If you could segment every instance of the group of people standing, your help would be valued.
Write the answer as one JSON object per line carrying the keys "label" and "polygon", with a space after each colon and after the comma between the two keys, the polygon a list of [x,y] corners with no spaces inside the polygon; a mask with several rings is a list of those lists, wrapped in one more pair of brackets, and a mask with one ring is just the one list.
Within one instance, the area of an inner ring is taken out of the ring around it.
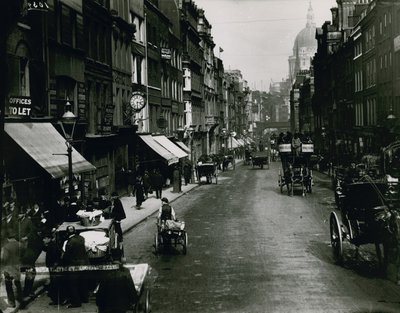
{"label": "group of people standing", "polygon": [[[33,295],[33,286],[36,275],[35,264],[42,251],[46,251],[46,265],[50,268],[61,266],[88,265],[89,261],[83,237],[78,234],[72,225],[67,227],[67,236],[63,244],[56,240],[56,229],[64,222],[75,222],[79,220],[76,214],[79,210],[91,211],[96,210],[102,210],[104,218],[113,218],[119,245],[122,246],[123,235],[121,225],[121,221],[126,218],[123,206],[117,192],[113,192],[109,199],[105,193],[100,193],[100,197],[87,200],[85,205],[79,202],[77,197],[63,198],[57,204],[57,214],[52,214],[36,204],[31,207],[25,207],[16,203],[15,199],[4,204],[5,217],[2,223],[2,238],[1,261],[7,295],[8,306],[16,307],[17,302],[23,306]],[[69,307],[80,307],[82,302],[86,302],[88,297],[88,290],[85,276],[80,273],[71,272],[61,275],[51,274],[48,294],[51,300],[51,304],[65,304]],[[24,284],[20,279],[25,272]]]}
{"label": "group of people standing", "polygon": [[[2,263],[2,270],[4,277],[9,306],[16,307],[16,301],[22,304],[32,295],[34,279],[36,275],[35,264],[43,249],[43,243],[42,236],[47,233],[52,226],[47,211],[43,212],[37,203],[30,207],[19,206],[14,200],[9,201],[4,204],[5,213],[5,220],[3,220],[1,239],[2,243],[1,257]],[[21,273],[25,273],[24,285],[21,281]]]}
{"label": "group of people standing", "polygon": [[159,169],[154,169],[150,171],[145,170],[141,176],[137,176],[134,184],[132,190],[131,196],[135,196],[136,200],[136,208],[139,209],[144,201],[148,198],[151,193],[155,192],[157,199],[161,198],[162,194],[162,189],[164,185],[164,178]]}

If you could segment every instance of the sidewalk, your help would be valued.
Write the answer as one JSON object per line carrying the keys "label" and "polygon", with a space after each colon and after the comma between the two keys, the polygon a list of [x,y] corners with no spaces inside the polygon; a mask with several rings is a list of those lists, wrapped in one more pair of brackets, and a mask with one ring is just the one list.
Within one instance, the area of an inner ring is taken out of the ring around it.
{"label": "sidewalk", "polygon": [[[123,196],[121,199],[127,217],[121,223],[122,229],[124,233],[128,231],[158,211],[161,203],[160,199],[156,199],[155,192],[142,204],[140,209],[136,209],[136,201],[135,197]],[[161,196],[168,198],[170,202],[172,202],[193,189],[199,185],[195,183],[196,184],[182,185],[182,192],[178,193],[174,193],[172,187],[164,189]],[[32,297],[29,302],[35,301],[33,300],[44,291],[45,286],[48,282],[48,277],[47,273],[37,274],[35,281],[34,290],[35,297]],[[7,307],[7,298],[3,279],[2,278],[0,288],[0,309],[5,313],[10,313],[17,312],[21,308],[18,304],[16,308]],[[37,268],[45,266],[45,254],[43,251],[36,263]],[[22,284],[24,281],[24,275],[22,275],[21,280]]]}

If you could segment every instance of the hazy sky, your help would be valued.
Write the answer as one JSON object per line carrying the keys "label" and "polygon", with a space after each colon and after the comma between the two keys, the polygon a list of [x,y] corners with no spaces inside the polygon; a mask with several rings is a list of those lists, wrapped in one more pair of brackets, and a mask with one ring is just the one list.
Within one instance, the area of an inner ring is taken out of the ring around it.
{"label": "hazy sky", "polygon": [[[309,0],[194,0],[198,7],[205,9],[205,14],[212,27],[212,34],[216,46],[214,53],[219,57],[219,46],[224,50],[220,55],[226,69],[240,69],[244,77],[249,83],[251,89],[257,89],[268,90],[271,79],[275,81],[280,81],[288,76],[288,58],[292,53],[294,41],[298,32],[306,26],[306,18],[309,4]],[[336,0],[311,0],[317,27],[321,27],[324,21],[331,20],[331,7],[336,6]]]}

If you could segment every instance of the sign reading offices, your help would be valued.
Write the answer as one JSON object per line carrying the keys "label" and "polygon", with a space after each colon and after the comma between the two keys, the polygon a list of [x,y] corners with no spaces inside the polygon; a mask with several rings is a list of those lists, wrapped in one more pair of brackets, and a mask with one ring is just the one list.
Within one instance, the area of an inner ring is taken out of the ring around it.
{"label": "sign reading offices", "polygon": [[16,117],[29,117],[31,113],[31,109],[32,101],[30,97],[18,96],[12,96],[9,98],[8,105],[8,112],[5,113],[9,116]]}

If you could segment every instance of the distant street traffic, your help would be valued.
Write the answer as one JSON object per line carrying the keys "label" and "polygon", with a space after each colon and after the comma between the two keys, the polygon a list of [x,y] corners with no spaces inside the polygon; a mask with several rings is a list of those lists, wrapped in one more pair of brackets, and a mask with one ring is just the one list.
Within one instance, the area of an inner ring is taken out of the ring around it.
{"label": "distant street traffic", "polygon": [[356,261],[352,256],[354,248],[346,246],[349,255],[344,268],[334,264],[329,239],[329,214],[334,207],[333,193],[330,189],[330,178],[316,172],[313,193],[303,198],[299,192],[290,198],[286,193],[281,194],[277,182],[280,163],[272,163],[270,170],[253,169],[249,166],[241,165],[221,176],[217,185],[203,185],[195,191],[181,198],[173,204],[179,217],[186,221],[189,238],[188,255],[181,255],[179,247],[174,253],[168,252],[155,257],[152,246],[155,229],[155,219],[150,219],[130,233],[126,241],[127,258],[138,263],[149,262],[153,268],[155,282],[152,292],[152,312],[177,313],[202,312],[384,312],[400,312],[400,291],[396,285],[380,277],[377,266],[374,249],[362,248],[360,259]]}
{"label": "distant street traffic", "polygon": [[[334,207],[333,193],[330,187],[330,178],[323,174],[314,172],[314,184],[313,193],[302,197],[300,191],[291,197],[281,192],[277,185],[279,162],[274,162],[269,169],[261,169],[241,164],[219,176],[218,184],[205,184],[185,195],[172,203],[179,218],[185,221],[189,239],[187,255],[183,255],[181,247],[155,254],[153,245],[156,231],[154,215],[125,235],[125,254],[129,263],[149,263],[152,268],[147,284],[151,291],[151,312],[158,313],[227,312],[241,313],[288,312],[400,312],[400,290],[395,284],[381,277],[377,268],[377,260],[373,249],[362,246],[359,259],[355,259],[355,249],[345,244],[346,256],[344,266],[334,265],[329,236],[329,214]],[[42,312],[74,312],[70,309],[47,307],[44,295],[27,309],[32,310],[42,303]],[[93,297],[83,308],[87,312],[96,312]]]}

